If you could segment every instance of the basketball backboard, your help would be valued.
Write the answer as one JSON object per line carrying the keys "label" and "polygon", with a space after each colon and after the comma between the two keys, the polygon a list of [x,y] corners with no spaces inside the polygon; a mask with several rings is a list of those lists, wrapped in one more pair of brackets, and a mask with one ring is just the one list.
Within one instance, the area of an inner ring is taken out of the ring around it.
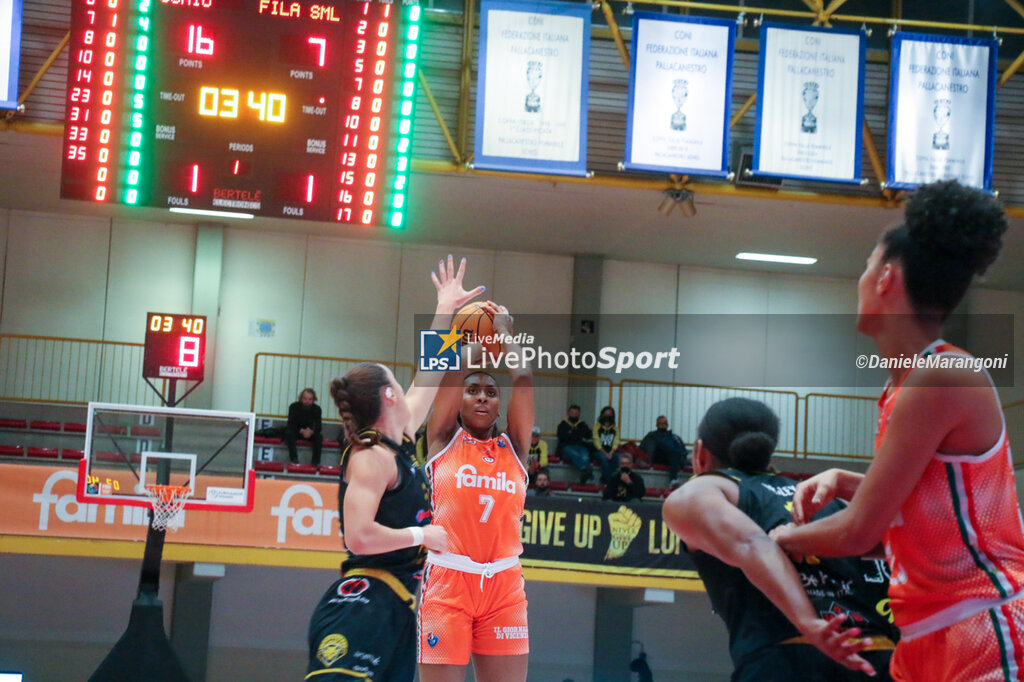
{"label": "basketball backboard", "polygon": [[183,509],[248,512],[252,510],[255,478],[252,462],[255,415],[251,413],[99,403],[89,403],[84,454],[79,466],[78,500],[82,502],[150,507],[153,503],[145,488],[151,484],[186,486],[191,489]]}

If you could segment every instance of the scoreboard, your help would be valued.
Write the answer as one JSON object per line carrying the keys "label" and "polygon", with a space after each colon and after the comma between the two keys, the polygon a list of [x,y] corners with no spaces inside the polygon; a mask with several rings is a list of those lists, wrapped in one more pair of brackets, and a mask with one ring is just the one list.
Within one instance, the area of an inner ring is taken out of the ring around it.
{"label": "scoreboard", "polygon": [[180,379],[194,381],[202,381],[204,377],[206,341],[206,316],[154,313],[148,313],[144,347],[143,378],[172,379]]}
{"label": "scoreboard", "polygon": [[402,228],[406,211],[419,31],[420,6],[375,0],[73,0],[61,193],[64,198],[200,212],[209,211]]}

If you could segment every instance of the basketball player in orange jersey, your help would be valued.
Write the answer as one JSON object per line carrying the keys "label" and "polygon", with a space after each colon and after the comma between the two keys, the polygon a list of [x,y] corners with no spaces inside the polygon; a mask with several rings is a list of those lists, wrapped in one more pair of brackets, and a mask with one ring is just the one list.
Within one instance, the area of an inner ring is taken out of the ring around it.
{"label": "basketball player in orange jersey", "polygon": [[[308,635],[309,657],[306,679],[327,682],[367,678],[381,682],[412,682],[416,673],[415,624],[415,596],[423,569],[426,549],[443,550],[447,547],[447,534],[441,526],[430,523],[429,496],[423,471],[413,465],[414,446],[411,437],[425,420],[440,382],[436,373],[420,373],[405,393],[390,370],[378,363],[361,363],[331,382],[330,392],[339,411],[348,443],[340,462],[339,495],[340,521],[349,555],[341,567],[341,577],[325,593],[312,616]],[[484,289],[463,290],[465,259],[456,273],[451,256],[431,276],[438,293],[433,327],[446,326],[455,310]]]}
{"label": "basketball player in orange jersey", "polygon": [[[794,517],[798,525],[781,526],[772,535],[790,554],[832,556],[863,554],[883,541],[891,572],[891,607],[902,636],[890,665],[894,681],[980,682],[1024,679],[1024,533],[1016,497],[1010,448],[998,396],[987,374],[961,365],[974,358],[940,338],[942,324],[963,297],[974,275],[983,273],[998,255],[1007,224],[1000,206],[991,196],[949,180],[921,187],[906,205],[905,223],[885,233],[868,260],[858,288],[858,330],[872,338],[884,358],[932,357],[932,366],[893,369],[881,399],[874,460],[865,475],[831,469],[800,484],[795,493]],[[834,496],[850,500],[848,508],[820,521],[805,522]]]}
{"label": "basketball player in orange jersey", "polygon": [[[479,371],[448,372],[443,381],[427,424],[428,458],[425,471],[432,484],[433,522],[448,531],[448,551],[428,553],[418,617],[419,674],[421,682],[462,682],[471,656],[478,682],[525,682],[528,662],[527,605],[519,556],[524,551],[520,540],[520,526],[525,504],[527,473],[525,467],[534,419],[533,379],[531,369],[508,363],[511,376],[511,396],[507,404],[507,430],[500,434],[496,426],[502,411],[502,394],[493,376]],[[512,319],[504,307],[488,302],[484,305],[494,316],[494,330],[505,337],[504,353],[521,357],[521,347],[512,341]]]}

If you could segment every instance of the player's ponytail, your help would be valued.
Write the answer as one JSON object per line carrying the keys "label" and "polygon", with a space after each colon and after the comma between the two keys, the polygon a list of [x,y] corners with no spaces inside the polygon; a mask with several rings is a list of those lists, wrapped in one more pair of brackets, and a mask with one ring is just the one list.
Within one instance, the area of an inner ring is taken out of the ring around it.
{"label": "player's ponytail", "polygon": [[767,471],[778,440],[779,430],[779,419],[769,407],[761,402],[744,398],[731,398],[716,403],[707,411],[698,428],[698,436],[711,454],[725,466],[746,471]]}
{"label": "player's ponytail", "polygon": [[333,379],[330,385],[330,393],[339,412],[343,427],[345,439],[351,444],[359,443],[365,446],[371,446],[380,442],[378,433],[370,429],[380,417],[382,406],[380,390],[390,384],[387,372],[381,365],[374,363],[360,363],[343,376]]}

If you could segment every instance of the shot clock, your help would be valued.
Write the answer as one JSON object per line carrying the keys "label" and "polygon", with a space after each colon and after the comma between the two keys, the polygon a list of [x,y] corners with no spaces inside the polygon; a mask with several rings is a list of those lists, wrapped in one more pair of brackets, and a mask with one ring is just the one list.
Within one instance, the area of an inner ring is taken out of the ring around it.
{"label": "shot clock", "polygon": [[153,313],[148,313],[144,347],[143,370],[143,378],[178,379],[193,381],[202,381],[204,377],[206,340],[206,316]]}
{"label": "shot clock", "polygon": [[61,193],[64,198],[191,210],[213,210],[273,217],[402,227],[406,211],[420,6],[368,0],[73,0]]}

